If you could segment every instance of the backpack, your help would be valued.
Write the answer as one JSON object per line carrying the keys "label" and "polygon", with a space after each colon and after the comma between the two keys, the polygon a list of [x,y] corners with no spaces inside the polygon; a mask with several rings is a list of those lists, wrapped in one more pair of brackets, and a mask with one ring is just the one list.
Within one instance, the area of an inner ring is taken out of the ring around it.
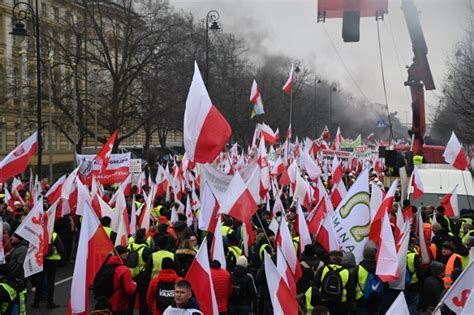
{"label": "backpack", "polygon": [[362,292],[365,300],[368,300],[375,297],[380,297],[383,292],[383,284],[379,277],[376,275],[372,273],[368,273],[368,275]]}
{"label": "backpack", "polygon": [[[139,262],[139,250],[146,246],[142,244],[141,244],[136,248],[131,244],[129,252],[127,258],[126,264],[129,268],[133,268],[132,269],[137,267]],[[144,246],[139,246],[142,245]]]}
{"label": "backpack", "polygon": [[174,300],[175,294],[175,283],[174,281],[170,282],[165,282],[159,281],[156,289],[155,294],[156,306],[158,310],[162,312],[171,305]]}
{"label": "backpack", "polygon": [[100,297],[104,297],[109,298],[112,296],[115,291],[113,284],[116,266],[112,266],[107,263],[108,258],[105,263],[101,267],[97,273],[94,279],[93,286],[94,293],[94,297],[96,300]]}
{"label": "backpack", "polygon": [[342,279],[340,273],[341,269],[334,268],[329,265],[325,266],[329,269],[325,276],[322,280],[321,287],[321,298],[327,301],[334,302],[341,302],[343,294],[343,286]]}

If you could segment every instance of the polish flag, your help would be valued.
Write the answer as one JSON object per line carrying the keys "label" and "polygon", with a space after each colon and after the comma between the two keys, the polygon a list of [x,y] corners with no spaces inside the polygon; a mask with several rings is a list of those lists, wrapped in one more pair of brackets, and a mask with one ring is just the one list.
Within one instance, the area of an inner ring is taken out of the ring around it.
{"label": "polish flag", "polygon": [[194,220],[194,216],[193,211],[191,205],[191,198],[189,195],[186,201],[185,215],[186,217],[186,223],[188,227],[192,227],[190,226],[192,225]]}
{"label": "polish flag", "polygon": [[297,291],[297,288],[295,280],[290,268],[289,268],[288,264],[285,259],[280,246],[277,246],[276,251],[276,265],[277,269],[285,283],[289,288],[291,292],[292,296],[288,297],[296,300]]}
{"label": "polish flag", "polygon": [[278,127],[275,131],[275,137],[276,141],[280,140],[280,134],[279,129]]}
{"label": "polish flag", "polygon": [[340,127],[338,127],[335,138],[333,144],[333,149],[337,151],[340,151],[341,148],[340,147],[343,140],[342,133],[341,135]]}
{"label": "polish flag", "polygon": [[99,172],[103,172],[107,167],[109,163],[112,152],[118,133],[118,129],[116,130],[115,130],[101,149],[97,154],[94,160],[97,164],[101,165],[101,171]]}
{"label": "polish flag", "polygon": [[377,211],[370,227],[369,239],[373,241],[377,244],[380,242],[380,238],[382,226],[382,222],[385,213],[389,214],[392,210],[394,201],[394,198],[399,180],[395,180],[392,184],[382,203]]}
{"label": "polish flag", "polygon": [[299,243],[300,255],[302,254],[304,250],[306,245],[311,244],[312,244],[312,241],[311,236],[309,232],[308,226],[305,219],[304,214],[301,207],[299,203],[297,203],[296,210],[296,226],[299,236]]}
{"label": "polish flag", "polygon": [[[145,198],[145,204],[142,208],[142,210],[139,217],[139,222],[140,228],[144,228],[148,233],[150,226],[150,220],[152,219],[151,210],[153,206],[153,202],[156,190],[156,186],[152,183],[149,194],[144,196]],[[154,218],[157,219],[159,218]]]}
{"label": "polish flag", "polygon": [[125,180],[121,185],[123,192],[126,197],[130,196],[132,187],[132,173],[130,173]]}
{"label": "polish flag", "polygon": [[332,175],[332,182],[335,184],[339,182],[342,178],[343,172],[342,164],[339,160],[335,154],[332,163],[332,167],[331,171]]}
{"label": "polish flag", "polygon": [[257,162],[260,168],[260,186],[259,190],[260,196],[262,199],[265,197],[271,186],[270,179],[269,165],[265,145],[265,141],[263,135],[260,141],[257,158]]}
{"label": "polish flag", "polygon": [[397,280],[399,277],[399,267],[396,246],[394,238],[390,224],[388,214],[387,212],[383,212],[383,217],[381,226],[380,241],[378,245],[377,260],[376,269],[376,273],[383,282],[387,282]]}
{"label": "polish flag", "polygon": [[289,74],[289,76],[286,82],[282,88],[282,91],[287,94],[290,94],[292,89],[293,78],[294,74],[294,64],[292,64],[291,67]]}
{"label": "polish flag", "polygon": [[[316,236],[316,238],[321,245],[328,252],[335,250],[340,250],[337,237],[335,233],[333,225],[331,221],[334,211],[330,208],[333,206],[329,206],[327,211],[323,218],[322,223]],[[326,200],[326,206],[331,203]]]}
{"label": "polish flag", "polygon": [[13,213],[15,213],[17,208],[13,199],[5,184],[4,190],[5,198],[5,203],[12,209]]}
{"label": "polish flag", "polygon": [[325,188],[321,178],[319,176],[316,180],[316,184],[315,188],[313,185],[314,192],[313,197],[313,202],[316,204],[318,204],[324,197],[327,193],[327,192],[326,188]]}
{"label": "polish flag", "polygon": [[346,195],[347,193],[347,189],[345,186],[343,181],[341,180],[339,180],[335,186],[334,185],[331,194],[331,201],[334,208],[337,208],[340,203]]}
{"label": "polish flag", "polygon": [[291,124],[290,124],[287,130],[286,137],[287,140],[291,140],[292,136],[292,128]]}
{"label": "polish flag", "polygon": [[[26,189],[25,188],[21,181],[16,177],[14,177],[12,183],[12,189],[11,191],[13,199],[20,202],[23,205],[25,205],[25,200],[21,197],[19,192],[22,190]],[[32,202],[32,205],[30,206],[34,206],[34,201],[33,203],[34,198],[33,197],[34,187],[29,191],[31,192],[30,196],[31,198],[30,202]]]}
{"label": "polish flag", "polygon": [[226,261],[224,249],[223,238],[221,228],[222,230],[222,223],[220,217],[219,217],[217,221],[217,223],[213,239],[213,241],[211,249],[211,254],[212,260],[218,260],[220,263],[222,268],[226,270],[227,264],[226,266]]}
{"label": "polish flag", "polygon": [[255,79],[254,78],[251,89],[250,102],[254,105],[253,116],[255,115],[259,115],[264,114],[264,111],[262,97],[259,88]]}
{"label": "polish flag", "polygon": [[200,248],[187,273],[185,279],[191,283],[194,292],[199,304],[200,308],[204,315],[210,315],[219,314],[215,293],[211,276],[210,265],[208,255],[207,239],[205,238],[202,242]]}
{"label": "polish flag", "polygon": [[88,314],[89,293],[89,289],[98,271],[105,260],[112,250],[113,246],[109,238],[100,223],[92,208],[86,203],[86,207],[83,212],[83,219],[81,227],[76,258],[72,280],[70,299],[67,314]]}
{"label": "polish flag", "polygon": [[445,215],[449,217],[459,216],[458,200],[457,191],[458,185],[456,185],[452,191],[452,192],[447,194],[440,202],[440,205],[444,207],[445,209]]}
{"label": "polish flag", "polygon": [[424,192],[424,186],[420,175],[418,171],[418,169],[415,165],[413,172],[411,181],[411,185],[413,189],[413,193],[412,197],[414,201],[415,200],[419,198]]}
{"label": "polish flag", "polygon": [[331,202],[326,192],[315,208],[311,212],[307,218],[307,223],[309,231],[312,235],[317,235],[323,223],[324,219],[328,213],[332,213],[334,210]]}
{"label": "polish flag", "polygon": [[212,103],[201,76],[197,63],[195,61],[193,78],[187,98],[184,119],[183,135],[184,139],[184,146],[189,160],[200,163],[211,163],[221,151],[230,138],[232,131],[230,126],[226,120],[218,110]]}
{"label": "polish flag", "polygon": [[329,130],[326,124],[325,126],[322,133],[320,137],[321,139],[327,142],[330,141],[331,137],[330,131]]}
{"label": "polish flag", "polygon": [[201,207],[200,214],[198,218],[198,225],[200,230],[204,230],[209,232],[214,233],[216,227],[219,208],[219,204],[216,199],[208,183],[204,182],[202,186],[201,197]]}
{"label": "polish flag", "polygon": [[64,175],[56,181],[50,188],[45,195],[45,196],[51,204],[52,204],[61,197],[61,195],[62,187],[66,180],[67,175]]}
{"label": "polish flag", "polygon": [[300,263],[296,255],[293,243],[289,229],[288,224],[284,216],[283,215],[280,223],[279,234],[277,239],[277,243],[281,248],[284,257],[288,264],[295,279],[298,280],[301,278],[302,274]]}
{"label": "polish flag", "polygon": [[296,298],[291,298],[293,294],[292,293],[289,287],[276,267],[267,253],[265,251],[264,256],[264,262],[265,274],[267,282],[273,309],[274,314],[285,315],[291,315],[298,314],[298,306],[296,302]]}
{"label": "polish flag", "polygon": [[274,132],[271,128],[271,127],[263,123],[260,126],[260,128],[261,136],[264,137],[265,141],[266,141],[272,145],[275,145],[276,141],[276,137]]}
{"label": "polish flag", "polygon": [[313,190],[311,186],[306,180],[302,178],[298,171],[296,173],[296,183],[294,193],[294,200],[296,200],[300,202],[306,209],[310,209],[311,207],[312,198],[313,194]]}
{"label": "polish flag", "polygon": [[229,185],[224,198],[221,205],[220,213],[229,215],[241,222],[245,222],[249,226],[251,226],[250,219],[257,209],[257,204],[255,200],[241,176],[238,170],[234,175]]}
{"label": "polish flag", "polygon": [[101,216],[101,218],[106,216],[112,219],[114,212],[110,206],[106,203],[100,195],[96,194],[94,197],[94,200],[97,200],[98,203]]}
{"label": "polish flag", "polygon": [[454,167],[461,170],[464,170],[469,166],[466,156],[465,152],[461,144],[456,136],[454,132],[452,132],[451,137],[447,144],[447,145],[443,154],[445,161]]}
{"label": "polish flag", "polygon": [[129,234],[130,234],[134,235],[136,232],[137,221],[136,216],[137,218],[137,212],[135,200],[135,195],[133,195],[132,200],[132,202],[130,216]]}
{"label": "polish flag", "polygon": [[155,182],[157,185],[157,189],[156,196],[160,196],[165,194],[168,189],[168,184],[169,182],[167,174],[164,168],[160,165],[159,165],[156,177],[155,178]]}
{"label": "polish flag", "polygon": [[32,155],[36,153],[37,145],[37,131],[28,138],[6,156],[0,163],[0,182],[4,183],[11,178],[19,174],[23,173],[26,169],[30,159]]}
{"label": "polish flag", "polygon": [[271,175],[276,176],[278,176],[283,173],[284,169],[284,166],[282,160],[280,156],[278,156],[276,161],[274,163],[271,171]]}
{"label": "polish flag", "polygon": [[319,178],[319,177],[322,173],[321,169],[316,163],[307,151],[308,150],[302,150],[300,157],[300,159],[301,163],[311,179],[313,181]]}

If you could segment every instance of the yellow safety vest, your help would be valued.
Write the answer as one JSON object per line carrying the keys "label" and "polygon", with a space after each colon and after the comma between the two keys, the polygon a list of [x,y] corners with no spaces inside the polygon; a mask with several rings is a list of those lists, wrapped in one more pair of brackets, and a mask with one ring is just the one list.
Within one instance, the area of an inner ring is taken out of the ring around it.
{"label": "yellow safety vest", "polygon": [[26,315],[26,289],[18,293],[9,285],[5,283],[0,283],[0,286],[3,287],[8,294],[10,298],[11,302],[5,302],[0,305],[0,313],[2,314],[6,314],[9,307],[11,303],[18,303],[19,309],[19,315]]}
{"label": "yellow safety vest", "polygon": [[309,287],[307,291],[305,293],[305,314],[308,315],[312,315],[313,311],[313,305],[311,304],[312,292],[312,287]]}
{"label": "yellow safety vest", "polygon": [[292,239],[296,255],[298,256],[299,240],[299,236],[297,236]]}
{"label": "yellow safety vest", "polygon": [[143,259],[142,255],[144,250],[144,249],[148,247],[147,244],[137,244],[133,242],[132,242],[128,245],[128,249],[136,251],[138,255],[138,263],[136,267],[134,268],[129,268],[131,272],[133,277],[137,276],[140,272],[144,270],[146,263]]}
{"label": "yellow safety vest", "polygon": [[[325,266],[322,272],[321,277],[321,283],[323,282],[324,278],[329,271],[329,267],[330,268],[338,270],[342,280],[343,289],[342,298],[341,302],[346,302],[347,300],[347,291],[346,287],[349,279],[349,270],[344,268],[341,266],[333,264],[329,264],[328,266]],[[320,293],[322,289],[323,288],[320,288]]]}
{"label": "yellow safety vest", "polygon": [[110,227],[104,226],[103,225],[104,231],[105,229],[106,234],[109,238],[110,240],[112,229]]}
{"label": "yellow safety vest", "polygon": [[418,254],[412,251],[409,251],[407,254],[407,268],[411,275],[411,279],[410,283],[413,284],[418,282],[419,280],[416,273],[415,266],[415,258],[417,255]]}
{"label": "yellow safety vest", "polygon": [[234,232],[232,228],[224,225],[221,228],[221,232],[223,236],[226,236],[231,233]]}
{"label": "yellow safety vest", "polygon": [[152,208],[151,213],[152,211],[153,216],[157,219],[161,216],[161,210],[163,207],[162,205],[158,205],[158,206]]}
{"label": "yellow safety vest", "polygon": [[[465,233],[464,235],[463,226],[466,222],[467,223],[471,225],[473,223],[471,218],[460,218],[458,221],[462,222],[459,231],[459,236],[464,239]],[[468,235],[468,233],[465,234]]]}
{"label": "yellow safety vest", "polygon": [[270,247],[270,245],[266,243],[262,245],[261,245],[259,249],[259,257],[262,262],[263,262],[264,256],[264,252],[266,252],[266,249],[264,248]]}
{"label": "yellow safety vest", "polygon": [[423,156],[421,155],[414,155],[413,158],[413,165],[418,165],[422,164],[423,160]]}
{"label": "yellow safety vest", "polygon": [[153,266],[152,270],[151,277],[152,278],[159,273],[159,272],[162,268],[162,262],[164,258],[171,258],[174,262],[174,253],[170,252],[166,250],[160,250],[152,254],[152,258]]}
{"label": "yellow safety vest", "polygon": [[55,232],[53,232],[52,240],[53,252],[50,256],[46,256],[45,259],[48,260],[53,260],[57,261],[61,260],[61,257],[54,243],[57,237],[57,233]]}
{"label": "yellow safety vest", "polygon": [[362,265],[359,265],[358,270],[358,284],[356,287],[356,296],[355,294],[356,300],[358,300],[362,298],[364,294],[363,293],[369,273]]}
{"label": "yellow safety vest", "polygon": [[236,260],[242,255],[242,250],[237,246],[234,245],[229,247],[229,251],[234,255]]}

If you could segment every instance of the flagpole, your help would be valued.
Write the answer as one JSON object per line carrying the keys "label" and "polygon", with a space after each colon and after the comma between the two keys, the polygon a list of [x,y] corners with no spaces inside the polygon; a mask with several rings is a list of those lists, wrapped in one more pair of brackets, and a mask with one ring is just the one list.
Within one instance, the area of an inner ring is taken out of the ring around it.
{"label": "flagpole", "polygon": [[472,209],[470,201],[469,194],[467,188],[466,182],[465,180],[464,173],[462,173],[463,182],[466,194],[467,202],[468,200],[469,209]]}
{"label": "flagpole", "polygon": [[[290,88],[290,116],[289,123],[291,129],[293,125],[292,126],[293,112],[293,98],[292,85]],[[291,137],[290,140],[291,142]]]}

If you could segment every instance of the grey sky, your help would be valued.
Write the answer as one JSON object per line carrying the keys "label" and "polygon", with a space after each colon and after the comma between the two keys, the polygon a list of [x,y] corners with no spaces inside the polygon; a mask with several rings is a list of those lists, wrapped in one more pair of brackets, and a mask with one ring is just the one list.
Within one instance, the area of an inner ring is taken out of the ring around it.
{"label": "grey sky", "polygon": [[[194,13],[197,19],[204,18],[209,10],[214,9],[220,11],[220,20],[225,31],[234,33],[246,39],[249,44],[252,58],[256,60],[269,53],[282,53],[301,61],[304,66],[314,69],[324,77],[341,83],[341,88],[352,92],[357,98],[364,99],[362,92],[372,102],[384,103],[377,39],[377,26],[374,18],[365,18],[361,20],[361,40],[357,43],[344,43],[341,37],[342,19],[329,19],[324,23],[316,23],[317,5],[316,0],[170,0],[170,4],[177,8]],[[452,54],[456,43],[464,38],[469,19],[469,0],[415,0],[428,47],[428,57],[437,89],[426,94],[428,115],[432,115],[438,105],[438,96],[442,95],[441,88],[446,72],[446,61],[448,56]],[[403,84],[407,77],[405,66],[410,64],[412,57],[411,44],[401,8],[401,0],[389,0],[389,12],[384,21],[380,21],[380,28],[388,98],[391,111],[398,111],[402,120],[411,119],[409,90]],[[362,94],[353,82],[331,44],[331,39],[360,89]]]}

